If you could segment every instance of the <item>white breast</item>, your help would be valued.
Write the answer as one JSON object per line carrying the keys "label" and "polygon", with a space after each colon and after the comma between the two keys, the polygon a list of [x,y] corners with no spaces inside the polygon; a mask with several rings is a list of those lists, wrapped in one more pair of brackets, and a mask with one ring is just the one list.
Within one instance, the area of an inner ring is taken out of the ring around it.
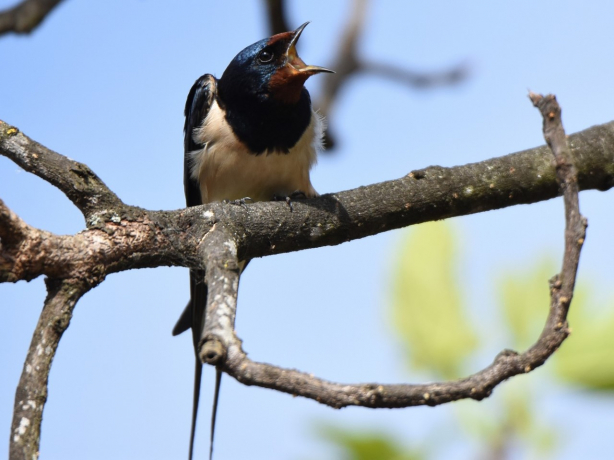
{"label": "white breast", "polygon": [[295,146],[287,154],[268,151],[258,155],[251,154],[245,145],[238,141],[225,119],[223,111],[215,101],[202,125],[193,132],[195,142],[205,145],[203,149],[191,152],[192,165],[190,175],[200,183],[202,201],[206,203],[211,201],[232,200],[249,197],[256,201],[269,201],[275,196],[287,196],[299,189],[309,197],[318,196],[310,182],[309,171],[316,162],[317,151],[321,149],[324,126],[321,117],[313,111],[310,124]]}

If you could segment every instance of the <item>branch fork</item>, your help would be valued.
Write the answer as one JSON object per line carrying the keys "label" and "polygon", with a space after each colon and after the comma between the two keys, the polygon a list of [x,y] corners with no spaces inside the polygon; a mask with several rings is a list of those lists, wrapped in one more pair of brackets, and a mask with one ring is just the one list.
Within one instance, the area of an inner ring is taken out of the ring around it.
{"label": "branch fork", "polygon": [[543,330],[537,342],[522,354],[509,350],[502,351],[489,367],[459,381],[418,385],[340,384],[329,382],[303,372],[252,361],[247,356],[233,330],[238,286],[238,273],[224,268],[220,261],[231,257],[233,265],[237,265],[236,249],[229,234],[225,241],[216,241],[210,251],[219,250],[221,245],[229,248],[213,267],[208,268],[207,283],[213,290],[207,307],[203,346],[201,350],[202,361],[215,365],[244,384],[261,386],[312,399],[335,408],[353,405],[375,408],[383,407],[394,408],[421,405],[433,406],[460,399],[469,398],[479,400],[489,396],[495,386],[514,375],[530,372],[544,363],[558,348],[570,333],[566,320],[573,293],[581,248],[585,238],[586,220],[580,215],[578,197],[579,190],[576,170],[571,160],[571,154],[561,120],[561,111],[555,97],[551,95],[545,97],[531,93],[529,97],[542,114],[544,122],[544,136],[555,158],[557,179],[564,195],[566,221],[565,240],[565,253],[561,273],[550,280],[551,296],[550,312]]}
{"label": "branch fork", "polygon": [[[614,121],[570,136],[569,145],[560,120],[560,109],[553,96],[530,96],[544,116],[544,134],[550,149],[541,147],[478,163],[450,168],[431,166],[395,180],[294,203],[294,211],[290,213],[285,203],[257,203],[244,206],[218,203],[173,211],[150,211],[124,204],[87,166],[69,159],[38,144],[10,125],[0,122],[0,154],[59,188],[84,214],[87,229],[73,236],[59,236],[29,226],[0,201],[0,282],[14,282],[47,275],[48,296],[31,344],[16,395],[10,446],[10,460],[31,459],[37,457],[42,413],[47,394],[47,380],[57,345],[70,320],[74,306],[83,294],[104,280],[107,274],[130,269],[171,265],[205,271],[204,279],[209,290],[205,327],[201,333],[199,357],[247,385],[256,385],[311,399],[335,408],[353,405],[374,408],[396,408],[423,405],[433,406],[465,398],[479,400],[489,396],[497,384],[515,375],[529,372],[543,364],[568,336],[567,314],[572,297],[580,251],[585,238],[586,220],[579,214],[578,191],[584,189],[606,190],[614,186]],[[303,372],[250,361],[234,331],[241,260],[304,249],[337,244],[413,224],[553,198],[564,192],[566,222],[564,259],[561,273],[552,280],[549,318],[537,342],[523,354],[505,349],[483,370],[458,381],[418,385],[344,384],[329,382]]]}

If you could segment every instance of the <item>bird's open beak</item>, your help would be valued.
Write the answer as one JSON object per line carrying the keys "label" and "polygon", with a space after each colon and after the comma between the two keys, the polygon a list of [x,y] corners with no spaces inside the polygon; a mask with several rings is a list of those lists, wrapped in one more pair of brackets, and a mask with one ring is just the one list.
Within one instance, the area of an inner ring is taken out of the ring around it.
{"label": "bird's open beak", "polygon": [[296,44],[302,32],[309,23],[308,21],[300,26],[294,31],[286,52],[287,65],[289,65],[298,72],[307,77],[315,74],[324,72],[327,73],[335,73],[333,70],[318,66],[306,65],[299,57],[296,50]]}

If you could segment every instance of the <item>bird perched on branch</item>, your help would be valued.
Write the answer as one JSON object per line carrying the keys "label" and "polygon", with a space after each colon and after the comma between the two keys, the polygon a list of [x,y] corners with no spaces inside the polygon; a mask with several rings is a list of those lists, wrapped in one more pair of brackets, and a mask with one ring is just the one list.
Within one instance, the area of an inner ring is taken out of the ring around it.
{"label": "bird perched on branch", "polygon": [[[310,198],[318,195],[310,181],[309,171],[316,161],[316,153],[322,148],[323,121],[312,108],[309,94],[303,85],[310,76],[323,72],[333,72],[322,67],[307,65],[297,55],[296,44],[307,22],[294,31],[278,34],[249,45],[233,59],[219,80],[208,73],[200,77],[191,88],[185,105],[184,146],[184,183],[187,207],[218,201],[266,201],[296,194]],[[173,330],[173,335],[177,335],[191,328],[196,356],[192,425],[190,437],[189,459],[192,459],[202,368],[198,353],[202,340],[207,293],[203,271],[190,270],[190,301]],[[211,457],[221,373],[218,368],[216,375],[216,381],[211,430]]]}

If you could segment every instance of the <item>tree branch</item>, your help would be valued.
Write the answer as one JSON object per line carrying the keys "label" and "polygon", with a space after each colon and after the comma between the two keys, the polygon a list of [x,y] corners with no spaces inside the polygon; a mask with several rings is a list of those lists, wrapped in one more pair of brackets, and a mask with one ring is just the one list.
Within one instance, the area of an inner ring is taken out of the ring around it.
{"label": "tree branch", "polygon": [[[562,131],[546,130],[548,142],[560,157],[555,168],[546,146],[472,164],[450,168],[435,166],[412,172],[400,179],[307,200],[295,200],[292,212],[285,203],[256,203],[243,206],[217,203],[174,211],[149,211],[123,204],[89,168],[49,150],[4,123],[0,124],[0,153],[61,189],[87,216],[88,229],[73,236],[59,236],[30,227],[0,202],[0,282],[15,281],[47,274],[49,294],[30,349],[16,399],[11,452],[17,459],[36,452],[47,376],[55,349],[78,297],[101,282],[107,274],[135,268],[177,265],[205,271],[210,291],[206,327],[201,336],[201,359],[217,366],[247,385],[258,385],[311,398],[334,407],[361,405],[368,407],[404,407],[414,405],[435,405],[462,398],[486,398],[497,384],[514,375],[527,372],[542,364],[554,352],[568,333],[565,319],[573,288],[583,230],[574,219],[580,214],[570,201],[578,189],[606,190],[614,186],[614,121],[570,136],[567,151],[561,143]],[[422,385],[336,384],[300,372],[249,361],[233,331],[240,260],[315,247],[338,244],[407,225],[549,199],[559,195],[561,179],[566,197],[568,227],[565,261],[560,278],[552,280],[552,304],[548,322],[537,344],[522,354],[504,350],[488,368],[460,381]]]}
{"label": "tree branch", "polygon": [[44,260],[47,255],[44,250],[40,250],[42,244],[44,232],[33,228],[28,225],[7,207],[4,202],[0,199],[0,282],[15,282],[21,280],[30,280],[39,276],[44,264]]}
{"label": "tree branch", "polygon": [[[316,199],[294,203],[294,212],[289,212],[275,203],[260,203],[243,207],[236,206],[229,208],[238,238],[239,259],[245,259],[298,250],[336,244],[415,224],[546,200],[560,195],[551,152],[544,146],[480,162],[448,168],[433,166],[412,172],[403,178],[337,193],[324,195]],[[573,135],[569,139],[573,161],[578,170],[578,182],[581,190],[591,189],[606,190],[614,186],[614,122],[594,127]]]}
{"label": "tree branch", "polygon": [[95,224],[98,219],[97,214],[105,214],[107,209],[117,209],[123,207],[123,203],[98,177],[89,167],[57,153],[32,140],[17,129],[0,120],[0,153],[12,160],[23,169],[40,177],[54,185],[64,193],[83,213],[89,226]]}
{"label": "tree branch", "polygon": [[[7,208],[0,199],[0,282],[29,281],[43,275],[56,279],[78,279],[92,288],[98,285],[109,274],[136,268],[155,267],[166,265],[194,267],[199,265],[197,243],[201,235],[207,232],[212,223],[207,221],[191,225],[189,220],[202,220],[193,215],[187,220],[182,211],[151,213],[155,220],[151,220],[149,214],[137,208],[127,207],[128,211],[120,215],[121,210],[109,210],[109,220],[103,221],[96,226],[75,235],[58,235],[29,226]],[[17,229],[15,236],[11,236],[10,229]],[[167,220],[167,214],[172,215],[173,221]]]}
{"label": "tree branch", "polygon": [[[88,230],[72,236],[59,236],[46,232],[37,236],[44,245],[44,255],[38,244],[11,246],[2,238],[3,251],[9,248],[11,257],[34,261],[44,258],[44,264],[27,264],[17,273],[0,272],[0,280],[32,279],[42,274],[55,278],[69,278],[94,275],[91,282],[95,284],[107,274],[135,268],[145,268],[166,265],[181,266],[199,269],[203,262],[198,248],[202,238],[216,222],[228,230],[235,240],[239,260],[337,244],[414,224],[551,199],[560,194],[555,171],[546,146],[467,165],[448,168],[433,166],[412,172],[403,178],[306,200],[295,200],[292,213],[285,203],[266,202],[241,206],[217,203],[174,211],[149,211],[123,204],[117,198],[116,207],[107,206]],[[614,186],[614,121],[570,136],[571,153],[578,172],[578,184],[581,190],[591,189],[606,190]],[[73,165],[71,161],[54,152],[52,157],[41,156],[37,160],[37,172],[42,178],[66,188],[75,175],[71,168],[52,169],[56,155]],[[39,144],[22,144],[7,141],[3,134],[14,129],[0,124],[0,153],[19,163],[23,157],[33,157],[37,153],[27,150],[31,145],[37,150]],[[6,209],[0,216],[0,225],[11,226],[1,216],[8,216]],[[74,197],[75,202],[87,201]]]}
{"label": "tree branch", "polygon": [[[566,223],[566,239],[564,261],[561,274],[551,281],[551,306],[546,324],[537,342],[522,355],[510,350],[505,350],[497,356],[493,364],[481,371],[459,381],[416,385],[407,384],[395,385],[384,385],[376,383],[352,385],[329,382],[299,371],[251,361],[242,349],[240,340],[234,335],[232,323],[224,323],[225,329],[218,333],[233,340],[229,346],[217,336],[212,335],[211,341],[221,353],[208,352],[201,355],[204,361],[217,364],[224,371],[246,385],[256,385],[299,396],[306,397],[335,408],[354,405],[372,408],[397,408],[421,405],[435,406],[452,401],[469,398],[479,400],[489,396],[495,386],[515,375],[527,373],[540,366],[554,353],[569,334],[566,318],[573,291],[581,248],[585,238],[586,220],[580,216],[578,204],[578,182],[560,117],[560,109],[553,96],[543,97],[531,94],[531,98],[540,109],[544,118],[544,135],[556,159],[556,172],[558,181],[564,192]],[[216,309],[232,301],[225,297],[223,301],[209,301],[206,321],[221,315]],[[226,294],[236,300],[236,291]]]}
{"label": "tree branch", "polygon": [[[539,109],[542,115],[544,136],[555,157],[557,178],[563,191],[566,227],[565,232],[565,249],[561,273],[551,280],[551,295],[552,301],[547,325],[542,336],[548,330],[567,329],[566,317],[573,295],[580,254],[585,238],[587,220],[581,216],[579,208],[579,190],[577,174],[577,169],[573,162],[572,153],[569,148],[561,119],[561,109],[554,95],[548,95],[544,97],[530,92],[529,96],[535,107]],[[566,337],[560,337],[561,342]]]}
{"label": "tree branch", "polygon": [[215,225],[209,233],[203,239],[202,252],[206,270],[206,276],[205,280],[208,287],[208,303],[205,315],[205,328],[202,332],[200,344],[201,349],[200,356],[202,361],[214,365],[224,360],[226,355],[226,349],[238,339],[234,332],[236,314],[240,267],[236,245],[231,234]]}
{"label": "tree branch", "polygon": [[16,393],[11,432],[9,451],[9,460],[29,460],[38,458],[38,452],[43,409],[47,399],[47,386],[50,369],[59,342],[63,334],[69,325],[74,307],[83,294],[88,291],[88,286],[78,280],[54,280],[48,279],[46,282],[48,294],[40,317],[33,336]]}
{"label": "tree branch", "polygon": [[13,7],[0,12],[0,35],[12,32],[19,34],[27,34],[31,32],[43,22],[43,21],[50,13],[62,0],[25,0]]}
{"label": "tree branch", "polygon": [[416,88],[429,88],[439,86],[446,86],[458,83],[466,78],[469,72],[469,68],[467,64],[463,63],[440,72],[423,73],[410,70],[386,63],[370,61],[362,61],[360,65],[361,70],[366,73],[396,81],[401,84]]}

